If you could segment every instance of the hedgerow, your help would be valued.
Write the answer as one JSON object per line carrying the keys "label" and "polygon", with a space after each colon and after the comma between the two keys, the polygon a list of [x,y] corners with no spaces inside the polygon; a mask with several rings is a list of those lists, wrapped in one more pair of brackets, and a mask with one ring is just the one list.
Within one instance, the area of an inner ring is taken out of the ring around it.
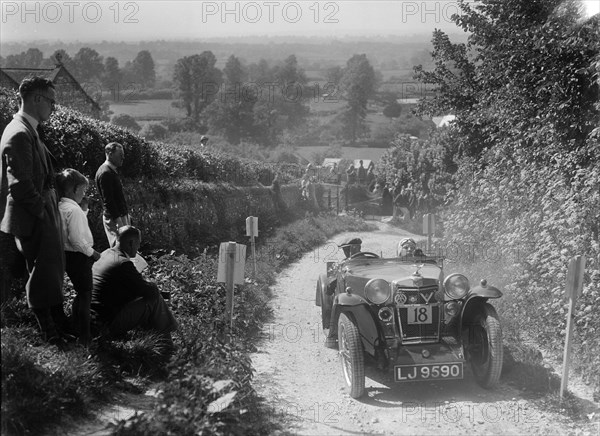
{"label": "hedgerow", "polygon": [[[259,182],[269,185],[277,172],[281,173],[282,182],[295,177],[298,168],[285,167],[272,163],[242,159],[222,153],[187,147],[183,147],[159,142],[151,142],[127,130],[111,124],[86,117],[59,104],[48,121],[44,123],[44,141],[58,161],[57,169],[69,167],[76,168],[85,175],[93,176],[100,165],[105,159],[104,146],[110,142],[120,142],[124,147],[126,155],[124,164],[121,170],[124,178],[135,179],[191,178],[210,183],[229,183],[242,186],[254,185]],[[16,92],[0,87],[0,131],[4,129],[18,108],[18,100]]]}
{"label": "hedgerow", "polygon": [[[491,271],[501,264],[511,271],[505,279],[504,315],[520,326],[524,332],[534,337],[542,347],[559,354],[564,344],[568,305],[565,289],[568,263],[574,255],[583,255],[587,261],[582,295],[577,299],[575,318],[574,351],[575,361],[587,381],[600,387],[600,373],[592,368],[600,368],[600,320],[595,314],[600,306],[600,247],[598,240],[600,217],[600,142],[597,136],[592,136],[581,150],[564,152],[549,161],[531,161],[523,151],[508,144],[499,147],[485,170],[470,175],[466,165],[462,173],[464,182],[458,192],[454,203],[442,214],[446,235],[445,244],[474,245],[486,247]],[[581,163],[580,155],[595,156]]]}

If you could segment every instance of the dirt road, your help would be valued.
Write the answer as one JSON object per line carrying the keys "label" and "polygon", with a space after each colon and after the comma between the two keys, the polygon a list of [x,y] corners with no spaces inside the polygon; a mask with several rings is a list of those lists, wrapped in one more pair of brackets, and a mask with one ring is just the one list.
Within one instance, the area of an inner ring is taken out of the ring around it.
{"label": "dirt road", "polygon": [[275,314],[275,321],[265,327],[265,339],[252,358],[256,373],[254,385],[259,394],[270,400],[270,405],[274,415],[284,415],[290,431],[302,435],[407,435],[424,434],[453,435],[564,435],[595,434],[594,428],[587,425],[581,427],[559,414],[539,409],[520,395],[517,389],[502,383],[493,391],[483,389],[474,382],[469,370],[465,369],[465,379],[432,383],[423,382],[397,384],[383,376],[374,368],[367,366],[366,395],[359,400],[351,399],[346,392],[337,351],[323,347],[325,335],[320,322],[320,308],[315,306],[314,300],[316,279],[325,269],[325,262],[343,258],[336,245],[350,236],[362,237],[364,250],[391,256],[399,239],[409,234],[379,222],[380,230],[370,233],[356,233],[339,235],[331,242],[310,253],[281,273],[274,289],[275,298],[272,303]]}

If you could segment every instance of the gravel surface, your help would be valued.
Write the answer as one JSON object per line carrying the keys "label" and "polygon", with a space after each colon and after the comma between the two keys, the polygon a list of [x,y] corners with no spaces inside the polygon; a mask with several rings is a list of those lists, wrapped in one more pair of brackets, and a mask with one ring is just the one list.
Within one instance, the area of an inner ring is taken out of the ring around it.
{"label": "gravel surface", "polygon": [[363,250],[392,257],[398,241],[405,236],[419,237],[377,221],[379,231],[348,233],[336,236],[332,241],[307,254],[299,261],[282,272],[273,288],[274,298],[271,303],[275,314],[274,322],[265,326],[263,341],[252,358],[256,373],[254,385],[259,394],[267,398],[274,417],[282,417],[290,433],[302,435],[413,435],[417,434],[460,435],[599,435],[597,424],[575,423],[559,413],[542,410],[520,395],[520,390],[502,383],[494,390],[485,390],[475,383],[466,365],[464,380],[434,382],[395,383],[371,366],[367,366],[366,393],[363,398],[354,401],[346,392],[337,351],[325,348],[323,344],[326,332],[321,329],[320,310],[314,303],[316,279],[325,269],[325,262],[343,258],[343,254],[336,245],[349,237],[359,236],[363,241]]}

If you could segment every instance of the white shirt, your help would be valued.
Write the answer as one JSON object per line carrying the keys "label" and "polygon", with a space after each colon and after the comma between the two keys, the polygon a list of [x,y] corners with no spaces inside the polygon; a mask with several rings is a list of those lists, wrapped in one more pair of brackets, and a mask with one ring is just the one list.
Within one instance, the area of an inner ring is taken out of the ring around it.
{"label": "white shirt", "polygon": [[59,209],[63,225],[64,251],[80,252],[89,257],[94,253],[93,244],[93,237],[88,222],[86,214],[76,202],[70,198],[62,197],[59,203]]}

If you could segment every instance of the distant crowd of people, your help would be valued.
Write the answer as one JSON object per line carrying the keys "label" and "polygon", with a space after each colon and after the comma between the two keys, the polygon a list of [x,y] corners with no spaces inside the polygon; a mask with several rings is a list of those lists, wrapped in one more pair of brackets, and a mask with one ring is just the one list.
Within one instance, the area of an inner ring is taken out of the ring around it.
{"label": "distant crowd of people", "polygon": [[[94,336],[92,325],[98,338],[111,339],[122,337],[129,330],[140,328],[156,331],[169,346],[173,346],[171,334],[179,327],[156,284],[146,281],[141,272],[145,263],[138,255],[142,233],[132,224],[119,173],[125,157],[123,145],[112,141],[104,147],[106,161],[99,167],[94,179],[103,204],[102,220],[110,248],[101,253],[94,249],[94,240],[87,221],[88,201],[85,195],[90,181],[80,172],[70,167],[55,174],[56,160],[41,138],[40,132],[42,123],[48,120],[56,104],[56,92],[52,81],[41,77],[23,79],[19,88],[20,108],[2,134],[0,142],[0,230],[14,237],[16,248],[24,257],[27,270],[26,295],[28,304],[37,320],[43,340],[65,350],[75,341],[84,346],[89,346]],[[70,317],[63,310],[63,285],[65,271],[69,277],[76,293]]]}

